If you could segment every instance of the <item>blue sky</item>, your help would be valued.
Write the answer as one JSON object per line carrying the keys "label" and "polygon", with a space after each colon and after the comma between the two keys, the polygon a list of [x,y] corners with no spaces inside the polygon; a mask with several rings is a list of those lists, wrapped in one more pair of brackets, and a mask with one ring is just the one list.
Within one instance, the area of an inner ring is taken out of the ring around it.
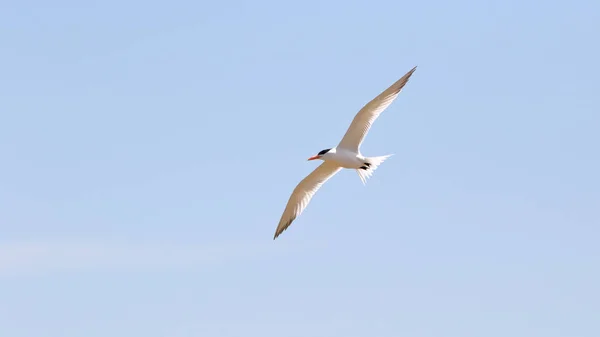
{"label": "blue sky", "polygon": [[[599,60],[600,5],[592,1],[441,1],[419,2],[377,1],[283,2],[113,1],[35,1],[5,2],[0,5],[0,155],[0,332],[7,337],[75,337],[300,336],[595,337],[600,335],[600,245],[600,173]],[[271,236],[294,186],[318,164],[305,159],[338,143],[357,110],[415,65],[419,67],[397,100],[378,118],[361,149],[368,157],[394,153],[363,187],[355,171],[342,171],[322,187],[304,213],[274,242]]]}

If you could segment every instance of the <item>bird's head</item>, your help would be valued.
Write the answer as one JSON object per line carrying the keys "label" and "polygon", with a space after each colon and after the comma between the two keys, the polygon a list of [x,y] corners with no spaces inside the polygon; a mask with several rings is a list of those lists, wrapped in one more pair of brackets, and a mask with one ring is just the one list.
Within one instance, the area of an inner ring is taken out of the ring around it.
{"label": "bird's head", "polygon": [[316,155],[311,157],[307,160],[316,160],[318,159],[322,160],[332,153],[335,153],[335,149],[325,149],[321,151]]}

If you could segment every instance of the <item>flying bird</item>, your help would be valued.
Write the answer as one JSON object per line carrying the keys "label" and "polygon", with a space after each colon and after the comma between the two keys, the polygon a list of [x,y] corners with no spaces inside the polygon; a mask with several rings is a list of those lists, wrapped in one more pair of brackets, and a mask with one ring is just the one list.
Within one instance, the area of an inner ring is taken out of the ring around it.
{"label": "flying bird", "polygon": [[321,186],[343,168],[356,170],[363,184],[384,161],[392,155],[388,155],[373,157],[365,157],[360,152],[360,147],[371,126],[377,118],[397,97],[417,67],[415,67],[368,103],[357,113],[339,144],[336,147],[322,150],[307,160],[323,160],[322,164],[301,181],[295,188],[290,197],[274,234],[274,240],[292,224],[292,223],[303,211]]}

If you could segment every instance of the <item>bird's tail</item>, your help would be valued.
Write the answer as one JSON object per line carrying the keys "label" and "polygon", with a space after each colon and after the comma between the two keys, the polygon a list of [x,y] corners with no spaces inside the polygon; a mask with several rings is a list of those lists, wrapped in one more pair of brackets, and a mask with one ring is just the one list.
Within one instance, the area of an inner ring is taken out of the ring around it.
{"label": "bird's tail", "polygon": [[393,155],[392,154],[388,155],[375,157],[365,157],[365,166],[356,170],[364,186],[366,183],[367,179],[371,177],[373,173],[378,167],[380,165],[388,158]]}

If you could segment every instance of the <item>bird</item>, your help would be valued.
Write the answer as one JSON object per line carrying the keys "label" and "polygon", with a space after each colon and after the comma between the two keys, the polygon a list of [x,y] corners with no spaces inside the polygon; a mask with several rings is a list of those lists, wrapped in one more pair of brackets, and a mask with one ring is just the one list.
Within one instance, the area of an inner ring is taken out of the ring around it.
{"label": "bird", "polygon": [[418,66],[415,66],[398,80],[361,108],[355,116],[346,132],[336,147],[325,149],[310,157],[307,161],[318,160],[324,161],[297,185],[290,196],[276,229],[273,239],[274,240],[291,225],[298,216],[302,213],[320,187],[342,169],[355,169],[364,186],[367,180],[384,161],[393,154],[371,157],[366,157],[361,154],[360,149],[362,143],[373,123],[379,116],[397,97]]}

